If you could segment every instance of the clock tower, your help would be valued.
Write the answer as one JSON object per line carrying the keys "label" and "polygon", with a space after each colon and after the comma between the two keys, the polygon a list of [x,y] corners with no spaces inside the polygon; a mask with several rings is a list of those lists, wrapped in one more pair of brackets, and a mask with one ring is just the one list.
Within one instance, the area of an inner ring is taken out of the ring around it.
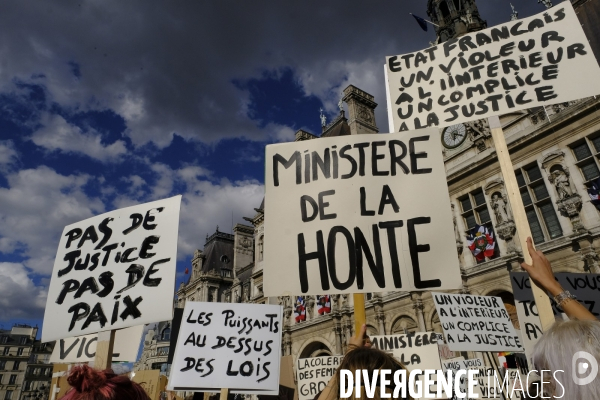
{"label": "clock tower", "polygon": [[437,44],[470,32],[477,31],[487,28],[487,22],[481,18],[475,0],[428,0],[427,13],[433,22],[439,26],[435,28],[438,37]]}

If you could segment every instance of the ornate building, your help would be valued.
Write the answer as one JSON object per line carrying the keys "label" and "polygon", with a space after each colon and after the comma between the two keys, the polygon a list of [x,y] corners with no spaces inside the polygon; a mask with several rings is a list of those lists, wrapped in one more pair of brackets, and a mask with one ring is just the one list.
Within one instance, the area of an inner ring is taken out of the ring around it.
{"label": "ornate building", "polygon": [[148,370],[160,370],[162,374],[169,376],[168,375],[170,371],[170,365],[166,363],[169,355],[171,332],[171,321],[157,323],[150,329],[148,331],[144,339],[144,347],[140,358],[134,365],[133,371]]}
{"label": "ornate building", "polygon": [[436,25],[437,43],[441,43],[466,33],[481,30],[487,28],[487,22],[481,18],[475,0],[428,0],[427,9],[427,14]]}
{"label": "ornate building", "polygon": [[[527,110],[502,116],[501,120],[526,209],[528,219],[536,246],[547,254],[556,272],[600,272],[600,213],[589,201],[585,184],[600,176],[600,115],[599,100],[589,99]],[[520,269],[519,261],[521,252],[513,218],[487,120],[480,120],[449,127],[440,131],[455,227],[455,238],[464,287],[462,292],[479,295],[493,295],[501,297],[518,327],[508,271]],[[347,340],[353,333],[353,311],[352,296],[344,295],[331,296],[330,313],[317,313],[318,301],[316,296],[288,297],[265,299],[258,296],[262,287],[262,256],[254,263],[251,282],[252,301],[284,305],[283,354],[300,358],[343,353]],[[412,331],[441,331],[439,320],[429,292],[390,292],[366,294],[367,321],[369,334],[388,334]],[[429,0],[428,5],[429,16],[441,26],[437,30],[439,42],[487,27],[480,15],[474,0]],[[340,106],[340,115],[322,129],[321,137],[379,132],[374,120],[370,118],[376,105],[372,96],[351,85],[343,92],[349,111],[349,122]],[[497,234],[497,248],[494,256],[479,262],[467,248],[467,234],[475,224],[487,226]],[[264,203],[252,218],[247,219],[253,224],[257,253],[263,249]],[[296,133],[296,141],[318,139],[317,135],[301,130]],[[297,319],[299,307],[306,316]],[[471,358],[477,354],[463,354]],[[260,289],[253,282],[260,282]]]}
{"label": "ornate building", "polygon": [[19,324],[14,326],[9,330],[0,330],[0,399],[9,400],[48,399],[52,375],[52,365],[49,361],[55,342],[43,343],[36,339],[38,328]]}
{"label": "ornate building", "polygon": [[[585,186],[600,175],[600,99],[590,98],[521,111],[500,117],[534,240],[538,249],[545,252],[556,272],[600,272],[600,213],[589,200]],[[519,270],[521,250],[487,119],[447,127],[440,132],[454,223],[455,239],[464,287],[462,293],[500,296],[516,320],[509,270]],[[233,235],[217,232],[207,239],[204,250],[195,252],[189,281],[181,285],[177,292],[177,307],[183,307],[186,301],[214,301],[280,304],[284,309],[282,354],[301,358],[343,353],[348,339],[353,333],[353,295],[329,295],[330,306],[325,308],[317,296],[265,298],[263,292],[264,208],[264,200],[252,218],[246,218],[253,226],[236,225]],[[367,325],[369,335],[427,331],[442,332],[439,320],[429,292],[388,292],[366,294]],[[344,90],[343,100],[348,105],[348,119],[340,101],[340,114],[327,125],[324,120],[320,137],[378,133],[373,110],[377,105],[371,95],[351,85]],[[437,29],[438,43],[487,26],[480,16],[474,0],[429,0],[427,10],[432,20],[441,26]],[[467,248],[467,233],[476,224],[486,226],[496,233],[497,248],[493,257],[478,261]],[[296,134],[296,141],[319,139],[317,135],[300,129]],[[575,1],[576,4],[593,4],[597,13],[599,0]],[[464,353],[465,357],[483,356]]]}

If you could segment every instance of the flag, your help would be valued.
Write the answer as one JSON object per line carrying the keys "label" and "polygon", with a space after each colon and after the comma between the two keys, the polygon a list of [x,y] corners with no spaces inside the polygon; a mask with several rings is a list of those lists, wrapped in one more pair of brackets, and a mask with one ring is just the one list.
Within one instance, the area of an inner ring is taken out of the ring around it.
{"label": "flag", "polygon": [[187,267],[184,272],[184,274],[188,274],[189,273],[189,269]]}
{"label": "flag", "polygon": [[424,19],[420,17],[413,14],[411,14],[415,19],[419,25],[424,31],[428,31],[427,21]]}
{"label": "flag", "polygon": [[326,313],[330,313],[331,311],[331,303],[330,296],[326,295],[320,295],[322,296],[317,296],[317,310],[319,315],[322,315]]}
{"label": "flag", "polygon": [[305,301],[303,297],[300,296],[296,298],[296,306],[295,304],[294,312],[296,323],[298,323],[306,320],[306,316]]}
{"label": "flag", "polygon": [[591,202],[599,211],[600,209],[600,177],[595,179],[588,184],[587,190],[589,197],[590,195]]}
{"label": "flag", "polygon": [[475,227],[470,230],[467,239],[467,245],[471,252],[478,262],[484,261],[486,257],[490,258],[494,256],[496,245],[493,232],[487,227],[476,224]]}

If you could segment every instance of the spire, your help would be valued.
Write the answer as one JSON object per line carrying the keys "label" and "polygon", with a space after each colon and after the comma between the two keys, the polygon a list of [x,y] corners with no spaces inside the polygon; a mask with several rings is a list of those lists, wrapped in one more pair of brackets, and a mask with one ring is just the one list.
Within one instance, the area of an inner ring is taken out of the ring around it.
{"label": "spire", "polygon": [[511,2],[510,5],[512,9],[511,20],[518,20],[518,12],[517,12]]}
{"label": "spire", "polygon": [[550,8],[554,6],[553,5],[551,1],[552,0],[538,0],[538,3],[542,3],[546,8]]}
{"label": "spire", "polygon": [[437,43],[441,43],[453,38],[455,38],[471,32],[478,31],[487,28],[487,22],[481,18],[475,0],[428,0],[427,9],[427,13],[435,27],[437,37]]}

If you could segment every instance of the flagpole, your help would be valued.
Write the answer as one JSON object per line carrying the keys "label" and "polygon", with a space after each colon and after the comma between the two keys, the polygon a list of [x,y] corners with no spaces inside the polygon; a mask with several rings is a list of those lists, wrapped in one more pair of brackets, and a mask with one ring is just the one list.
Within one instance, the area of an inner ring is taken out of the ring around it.
{"label": "flagpole", "polygon": [[435,26],[439,28],[440,26],[432,22],[421,17],[415,16],[414,14],[410,13],[408,13],[414,17],[417,17],[430,24]]}

